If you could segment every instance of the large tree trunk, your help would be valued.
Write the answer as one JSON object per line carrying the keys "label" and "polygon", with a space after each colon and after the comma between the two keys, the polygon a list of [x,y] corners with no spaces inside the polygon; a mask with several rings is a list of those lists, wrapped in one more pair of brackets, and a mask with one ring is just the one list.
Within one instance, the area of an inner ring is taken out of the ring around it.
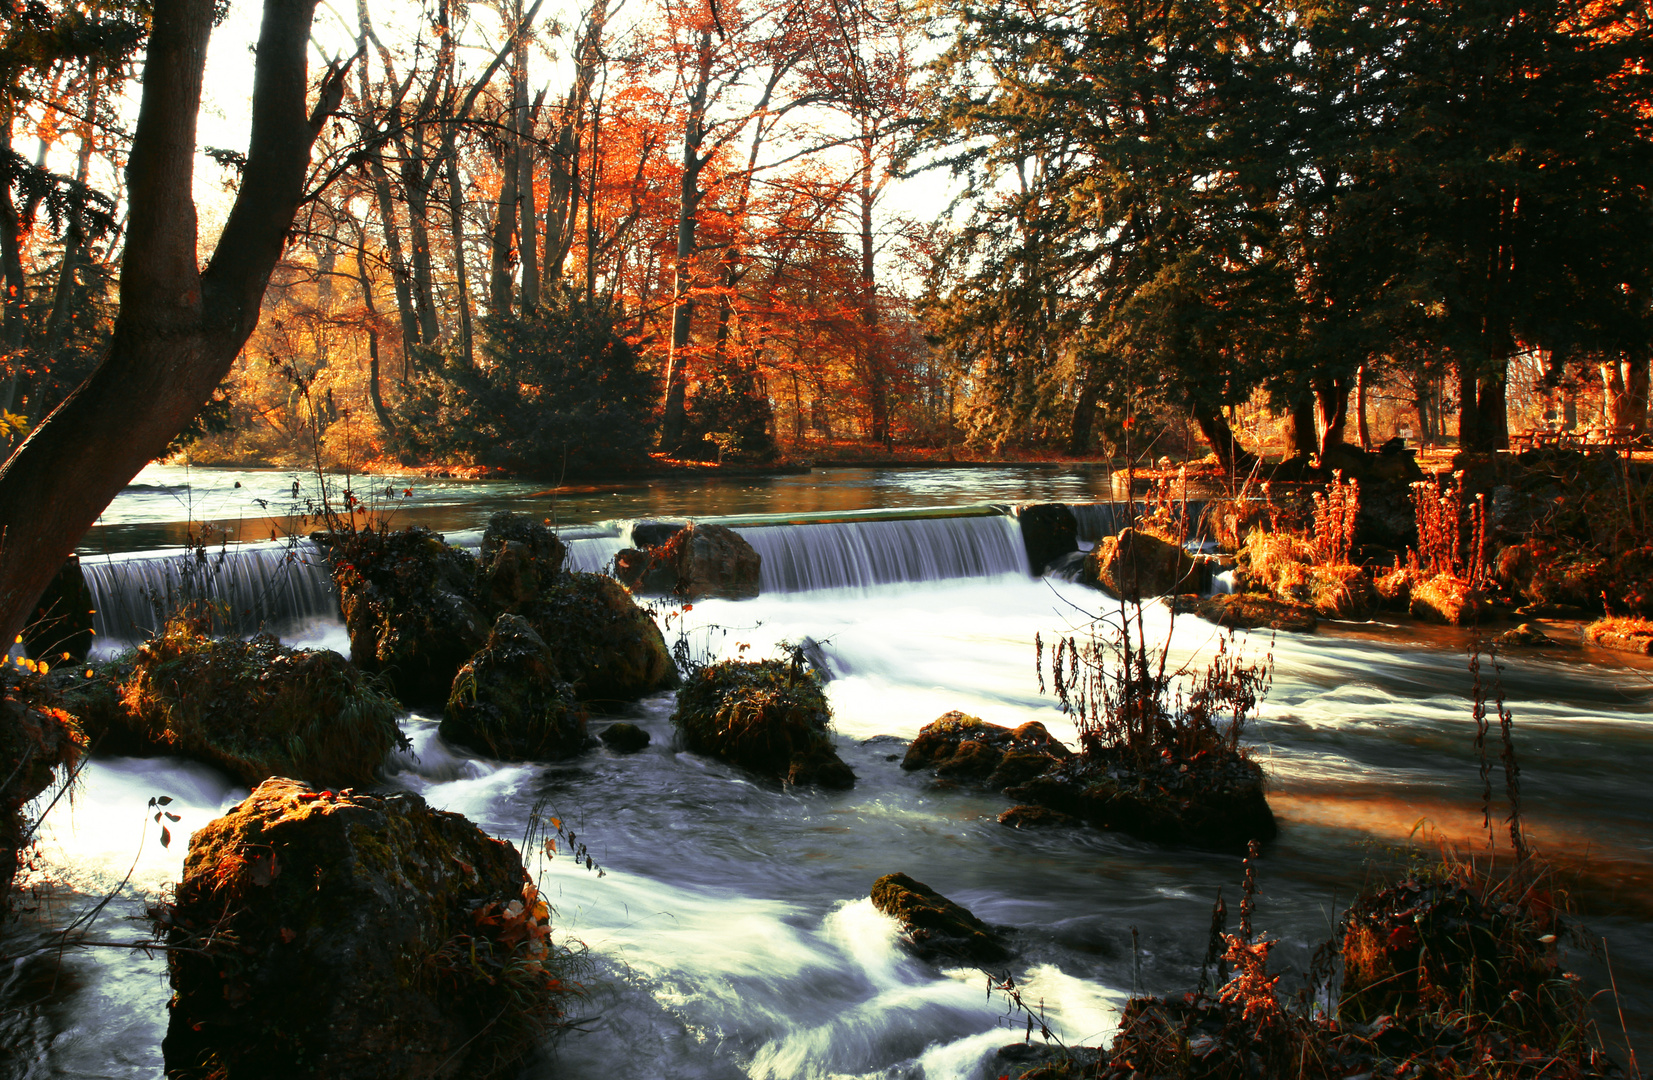
{"label": "large tree trunk", "polygon": [[1290,424],[1285,455],[1289,458],[1310,456],[1318,451],[1319,439],[1315,416],[1315,399],[1311,392],[1305,391],[1294,402],[1289,412]]}
{"label": "large tree trunk", "polygon": [[1093,368],[1083,376],[1071,416],[1068,449],[1071,454],[1082,455],[1088,452],[1091,444],[1095,413],[1105,381],[1099,372]]}
{"label": "large tree trunk", "polygon": [[1488,452],[1505,449],[1509,447],[1506,391],[1507,357],[1498,357],[1486,365],[1476,364],[1472,357],[1460,356],[1457,365],[1460,395],[1459,426],[1459,449],[1474,452]]}
{"label": "large tree trunk", "polygon": [[1322,461],[1326,460],[1330,448],[1343,442],[1347,416],[1350,384],[1346,376],[1317,382],[1315,389],[1315,419],[1318,436],[1316,446],[1316,453]]}
{"label": "large tree trunk", "polygon": [[661,448],[675,453],[683,443],[686,422],[687,364],[694,312],[694,299],[691,292],[699,204],[701,197],[698,180],[706,161],[699,153],[705,134],[705,112],[711,79],[712,49],[710,29],[701,32],[698,47],[697,80],[689,99],[685,130],[674,276],[673,314],[661,432]]}
{"label": "large tree trunk", "polygon": [[1635,359],[1627,357],[1601,363],[1599,369],[1603,385],[1607,422],[1610,427],[1638,435],[1647,432],[1647,415],[1649,392],[1649,363],[1646,356]]}
{"label": "large tree trunk", "polygon": [[52,575],[116,494],[185,427],[224,376],[259,318],[261,299],[302,196],[311,145],[342,95],[341,71],[329,72],[314,112],[307,111],[306,49],[316,0],[266,0],[257,52],[249,152],[239,192],[207,269],[198,268],[192,180],[206,44],[215,18],[213,0],[156,0],[139,112],[127,170],[129,220],[120,281],[121,304],[109,350],[94,373],[33,432],[0,469],[0,636],[14,641]]}
{"label": "large tree trunk", "polygon": [[1368,366],[1363,364],[1357,369],[1356,380],[1355,401],[1357,436],[1361,450],[1370,454],[1373,449],[1372,440],[1369,429],[1367,412],[1368,396]]}
{"label": "large tree trunk", "polygon": [[1196,405],[1193,411],[1195,421],[1222,468],[1232,475],[1249,471],[1256,463],[1256,457],[1243,448],[1220,410]]}

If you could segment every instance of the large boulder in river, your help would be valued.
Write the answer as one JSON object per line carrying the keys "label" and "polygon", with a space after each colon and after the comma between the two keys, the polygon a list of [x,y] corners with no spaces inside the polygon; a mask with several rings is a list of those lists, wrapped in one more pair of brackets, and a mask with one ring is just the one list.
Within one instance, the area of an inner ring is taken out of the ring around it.
{"label": "large boulder in river", "polygon": [[316,791],[290,779],[274,778],[258,786],[247,799],[193,835],[174,903],[160,906],[157,917],[167,936],[172,998],[163,1054],[168,1078],[193,1080],[311,1076],[342,1080],[394,1080],[510,1076],[560,1014],[558,957],[548,942],[549,914],[511,844],[489,838],[463,816],[433,810],[416,794],[380,796]]}
{"label": "large boulder in river", "polygon": [[168,622],[160,635],[139,646],[118,689],[122,709],[102,716],[103,722],[128,727],[114,742],[116,748],[136,743],[155,752],[174,754],[217,766],[250,787],[271,776],[289,776],[327,787],[371,784],[390,750],[405,743],[396,722],[398,704],[348,661],[330,650],[291,649],[268,634],[245,640],[207,637],[208,623],[179,615]]}
{"label": "large boulder in river", "polygon": [[576,572],[562,575],[521,611],[549,647],[561,676],[571,682],[578,700],[597,702],[630,701],[676,685],[679,677],[658,625],[648,611],[639,606],[621,584],[607,575]]}
{"label": "large boulder in river", "polygon": [[557,760],[577,754],[587,745],[585,714],[576,703],[571,686],[562,678],[552,651],[523,617],[503,613],[496,622],[484,646],[460,670],[454,678],[439,730],[442,737],[502,760]]}
{"label": "large boulder in river", "polygon": [[995,790],[1025,782],[1073,754],[1037,721],[1028,722],[1013,730],[954,710],[925,726],[910,744],[900,766],[905,770],[933,769],[938,778],[981,783]]}
{"label": "large boulder in river", "polygon": [[836,753],[830,731],[831,712],[817,675],[796,655],[789,660],[776,659],[753,662],[731,660],[705,666],[686,678],[671,719],[688,750],[712,756],[769,777],[795,784],[812,784],[832,788],[850,788],[856,776]]}
{"label": "large boulder in river", "polygon": [[501,511],[492,516],[482,538],[480,552],[481,574],[478,589],[480,596],[495,611],[518,611],[558,579],[566,558],[567,547],[552,529],[529,515]]}
{"label": "large boulder in river", "polygon": [[920,959],[994,965],[1009,959],[1010,953],[997,933],[968,910],[906,874],[896,873],[877,878],[871,889],[871,901],[876,909],[900,923],[902,943]]}
{"label": "large boulder in river", "polygon": [[669,569],[674,583],[671,591],[689,601],[711,598],[750,599],[759,594],[761,557],[743,537],[724,525],[695,523],[675,533],[651,553],[653,566]]}
{"label": "large boulder in river", "polygon": [[1102,539],[1086,557],[1082,577],[1083,581],[1129,602],[1138,602],[1147,598],[1186,592],[1199,580],[1195,561],[1178,545],[1154,535],[1127,527],[1115,536]]}
{"label": "large boulder in river", "polygon": [[402,532],[364,531],[334,538],[330,543],[333,574],[351,644],[351,659],[364,670],[384,674],[399,699],[416,708],[439,707],[447,698],[455,673],[486,642],[490,622],[476,598],[478,563],[470,553],[446,544],[441,536],[418,526]]}

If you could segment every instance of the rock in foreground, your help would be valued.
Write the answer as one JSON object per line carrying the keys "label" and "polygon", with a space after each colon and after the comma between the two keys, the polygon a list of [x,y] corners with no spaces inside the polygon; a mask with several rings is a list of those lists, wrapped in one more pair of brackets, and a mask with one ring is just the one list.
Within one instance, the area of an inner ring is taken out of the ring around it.
{"label": "rock in foreground", "polygon": [[966,909],[905,874],[897,873],[880,877],[871,888],[871,900],[876,909],[901,923],[903,943],[919,958],[931,961],[960,961],[973,964],[995,964],[1008,959],[1010,954],[1000,937],[988,926]]}
{"label": "rock in foreground", "polygon": [[785,782],[835,788],[852,788],[856,776],[837,755],[830,733],[830,709],[817,676],[796,656],[789,660],[726,661],[704,667],[687,678],[672,718],[686,748]]}
{"label": "rock in foreground", "polygon": [[157,912],[167,934],[173,1000],[163,1049],[168,1077],[185,1080],[312,1076],[344,1080],[507,1076],[557,1019],[562,988],[548,940],[549,914],[511,845],[491,839],[460,815],[431,810],[417,795],[372,796],[315,791],[290,779],[270,779],[229,812],[193,835],[175,903]]}

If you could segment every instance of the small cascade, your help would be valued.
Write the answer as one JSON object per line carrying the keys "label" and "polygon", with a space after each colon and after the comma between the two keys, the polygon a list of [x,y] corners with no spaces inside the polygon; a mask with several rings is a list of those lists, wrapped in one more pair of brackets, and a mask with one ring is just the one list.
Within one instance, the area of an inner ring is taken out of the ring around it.
{"label": "small cascade", "polygon": [[1115,535],[1129,522],[1130,508],[1126,503],[1099,502],[1074,504],[1069,505],[1077,523],[1077,539],[1082,550],[1087,550],[1102,538]]}
{"label": "small cascade", "polygon": [[567,539],[566,568],[572,571],[592,573],[606,573],[616,553],[628,545],[618,536],[590,536]]}
{"label": "small cascade", "polygon": [[919,582],[1027,573],[1027,560],[1017,520],[1004,514],[782,525],[736,528],[762,557],[760,589],[765,594],[860,588],[902,582]]}
{"label": "small cascade", "polygon": [[321,552],[306,540],[294,544],[250,544],[197,555],[172,551],[120,557],[83,557],[82,568],[95,605],[94,628],[103,646],[136,643],[157,629],[163,613],[174,611],[191,599],[216,604],[223,613],[223,631],[238,634],[292,629],[317,620],[338,620],[340,604]]}

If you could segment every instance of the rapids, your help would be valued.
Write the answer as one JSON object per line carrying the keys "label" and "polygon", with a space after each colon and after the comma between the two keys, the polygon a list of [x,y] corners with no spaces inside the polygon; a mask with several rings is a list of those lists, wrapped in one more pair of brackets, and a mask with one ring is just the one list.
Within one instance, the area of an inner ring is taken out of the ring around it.
{"label": "rapids", "polygon": [[[389,762],[389,779],[503,837],[521,839],[529,808],[541,798],[589,844],[603,877],[559,858],[542,867],[561,939],[579,953],[588,996],[572,1005],[576,1026],[525,1075],[596,1080],[767,1077],[983,1077],[993,1048],[1020,1039],[1025,1024],[973,969],[936,969],[907,957],[866,896],[875,877],[903,870],[1013,932],[1016,981],[1063,1041],[1105,1041],[1129,993],[1186,990],[1198,979],[1212,901],[1220,887],[1235,909],[1242,867],[1235,857],[1166,849],[1098,831],[1017,832],[996,824],[1003,796],[939,787],[898,767],[903,741],[949,708],[1009,726],[1037,718],[1069,742],[1075,732],[1034,678],[1032,638],[1082,628],[1104,599],[1076,584],[1005,570],[992,553],[1014,519],[991,517],[903,525],[912,537],[978,520],[946,577],[920,559],[904,570],[808,580],[809,559],[752,602],[703,601],[665,623],[698,657],[769,655],[780,642],[814,638],[825,654],[841,754],[860,777],[853,791],[783,790],[671,747],[668,693],[617,714],[650,730],[654,745],[632,757],[598,749],[570,763],[513,765],[478,759],[444,744],[428,716],[403,721],[414,750]],[[1258,927],[1280,939],[1276,966],[1301,972],[1355,890],[1394,861],[1411,831],[1472,842],[1483,833],[1462,632],[1369,624],[1326,624],[1318,635],[1243,635],[1247,656],[1274,655],[1274,686],[1248,739],[1267,769],[1281,833],[1259,864]],[[167,992],[164,959],[112,948],[40,950],[44,931],[84,912],[133,867],[130,883],[99,919],[94,939],[130,942],[142,931],[126,921],[179,874],[188,833],[245,794],[212,770],[177,760],[99,758],[47,819],[40,909],[5,931],[0,953],[17,958],[0,975],[0,1038],[13,1076],[158,1077]],[[1525,819],[1539,849],[1577,877],[1573,890],[1591,934],[1607,937],[1629,1028],[1644,1061],[1653,1049],[1653,787],[1653,671],[1618,654],[1554,649],[1513,656],[1501,679],[1515,718]],[[1206,654],[1216,641],[1210,625],[1149,607],[1149,632],[1170,635],[1173,664]],[[306,617],[283,633],[290,642],[348,650],[338,619]],[[149,796],[167,794],[182,817],[164,849],[144,811]],[[820,524],[815,540],[857,566],[845,525]],[[1601,961],[1575,949],[1569,959],[1594,986],[1607,983]],[[1095,498],[1088,490],[1059,492],[1050,478],[1029,497]],[[957,502],[983,501],[961,483]]]}

